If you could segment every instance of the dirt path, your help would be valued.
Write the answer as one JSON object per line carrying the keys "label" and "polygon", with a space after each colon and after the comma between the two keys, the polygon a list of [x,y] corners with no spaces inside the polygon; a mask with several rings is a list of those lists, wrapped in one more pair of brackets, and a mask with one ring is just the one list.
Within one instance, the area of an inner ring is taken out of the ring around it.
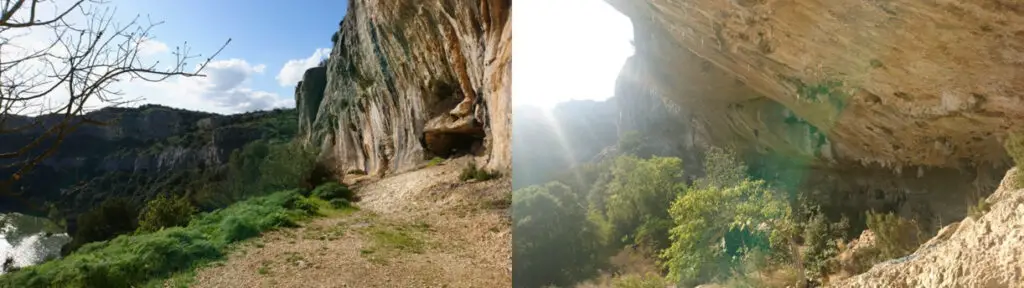
{"label": "dirt path", "polygon": [[511,231],[508,213],[511,192],[510,177],[482,182],[461,182],[457,177],[467,158],[354,186],[362,198],[358,205],[362,210],[348,214],[317,219],[299,228],[270,232],[231,253],[226,261],[197,271],[194,287],[507,287],[511,286]]}

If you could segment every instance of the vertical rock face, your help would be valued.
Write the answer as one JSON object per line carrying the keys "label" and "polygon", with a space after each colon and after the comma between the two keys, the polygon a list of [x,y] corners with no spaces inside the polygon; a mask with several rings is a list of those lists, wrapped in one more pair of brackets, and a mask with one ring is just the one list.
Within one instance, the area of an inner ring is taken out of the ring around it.
{"label": "vertical rock face", "polygon": [[326,67],[316,67],[306,70],[301,81],[297,84],[295,93],[296,107],[300,112],[301,117],[299,118],[298,129],[299,133],[308,134],[314,121],[323,98],[327,80],[327,71]]}
{"label": "vertical rock face", "polygon": [[321,147],[323,157],[343,172],[362,171],[375,176],[407,170],[429,157],[471,153],[479,156],[484,167],[497,170],[509,170],[511,166],[511,116],[510,99],[511,45],[510,0],[469,0],[420,1],[404,0],[352,0],[338,32],[337,40],[326,68],[326,86],[322,101],[304,90],[296,97],[300,110],[300,121],[310,121],[308,130],[301,130],[307,143]]}
{"label": "vertical rock face", "polygon": [[[1024,5],[998,0],[964,1],[742,0],[716,1],[606,0],[633,20],[635,53],[621,72],[617,92],[620,110],[634,110],[633,117],[623,117],[620,128],[640,130],[668,139],[664,142],[686,144],[665,149],[685,155],[708,145],[731,146],[771,163],[753,163],[766,178],[783,177],[829,196],[839,207],[857,205],[905,212],[911,215],[953,220],[965,214],[965,196],[992,192],[1009,161],[1001,144],[1006,132],[1024,128],[1024,23]],[[651,98],[663,100],[668,113],[649,113]],[[672,123],[657,129],[650,123]]]}

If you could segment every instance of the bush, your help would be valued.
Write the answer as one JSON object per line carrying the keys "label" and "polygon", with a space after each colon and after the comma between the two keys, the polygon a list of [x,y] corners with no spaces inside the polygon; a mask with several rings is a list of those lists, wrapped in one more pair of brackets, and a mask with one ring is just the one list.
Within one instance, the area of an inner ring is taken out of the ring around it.
{"label": "bush", "polygon": [[840,251],[836,240],[844,240],[845,231],[849,228],[849,222],[848,218],[844,217],[838,222],[834,223],[830,223],[825,215],[816,212],[811,218],[806,225],[803,238],[807,247],[806,251],[803,255],[803,260],[805,264],[805,269],[809,272],[809,276],[817,278],[823,277],[834,272],[837,267],[834,258]]}
{"label": "bush", "polygon": [[746,180],[732,187],[722,188],[692,188],[671,204],[670,212],[675,224],[671,232],[672,245],[661,254],[666,266],[670,272],[669,278],[685,285],[694,285],[717,278],[725,278],[740,266],[734,259],[741,259],[745,254],[755,250],[761,250],[767,255],[776,255],[788,252],[789,247],[785,245],[792,230],[792,224],[788,221],[792,214],[784,196],[769,187],[761,180]]}
{"label": "bush", "polygon": [[112,239],[118,235],[134,232],[137,227],[138,212],[137,207],[124,198],[112,198],[103,202],[98,206],[91,210],[77,217],[77,228],[74,234],[72,242],[64,248],[65,252],[73,251],[87,243]]}
{"label": "bush", "polygon": [[304,180],[300,187],[308,191],[313,189],[332,180],[333,173],[329,168],[322,163],[316,162],[313,166],[308,175]]}
{"label": "bush", "polygon": [[980,198],[976,204],[968,206],[968,214],[972,219],[976,219],[980,217],[986,213],[990,210],[990,205],[986,202],[984,198]]}
{"label": "bush", "polygon": [[472,179],[479,181],[485,181],[498,178],[501,175],[495,171],[488,171],[484,169],[477,168],[476,164],[471,162],[461,171],[459,178],[462,181],[468,181]]}
{"label": "bush", "polygon": [[586,211],[579,197],[565,185],[557,182],[552,182],[542,186],[530,186],[513,192],[513,207],[512,211],[513,231],[513,282],[522,287],[543,287],[547,285],[567,286],[594,275],[599,261],[597,254],[600,247],[598,228],[588,220]]}
{"label": "bush", "polygon": [[304,212],[285,208],[285,204],[298,197],[295,191],[285,191],[236,203],[226,208],[197,216],[187,227],[173,227],[150,233],[139,233],[135,235],[122,235],[110,241],[90,243],[65,258],[29,267],[0,277],[0,287],[138,287],[151,281],[158,281],[174,273],[222,258],[229,244],[259,235],[263,231],[293,224],[304,216]]}
{"label": "bush", "polygon": [[[308,215],[312,215],[316,213],[318,209],[315,203],[308,198],[302,196],[301,194],[297,193],[287,199],[284,203],[284,207],[288,209],[299,211],[303,212]],[[301,192],[303,190],[293,190],[297,192]]]}
{"label": "bush", "polygon": [[649,159],[640,159],[634,156],[619,156],[612,166],[612,180],[608,183],[604,203],[604,215],[612,226],[613,235],[607,235],[608,239],[621,239],[626,242],[618,244],[634,244],[643,245],[656,250],[667,248],[668,231],[672,224],[668,209],[672,202],[685,188],[681,183],[683,175],[682,162],[680,158],[664,157],[656,157]]}
{"label": "bush", "polygon": [[902,257],[914,252],[918,246],[920,246],[926,238],[923,232],[916,221],[906,219],[892,213],[881,213],[867,212],[867,226],[876,236],[876,246],[879,250],[879,256],[882,259],[892,259]]}
{"label": "bush", "polygon": [[347,200],[351,202],[357,200],[355,193],[346,186],[342,184],[334,182],[332,182],[321,185],[312,191],[311,195],[318,198],[329,201],[335,199],[343,199]]}
{"label": "bush", "polygon": [[348,200],[343,198],[336,198],[338,199],[333,199],[328,202],[330,203],[331,207],[336,209],[350,207],[352,203]]}
{"label": "bush", "polygon": [[189,201],[186,197],[177,197],[161,195],[150,201],[149,201],[139,221],[138,231],[150,232],[159,230],[163,228],[177,226],[184,226],[188,224],[192,216],[197,210]]}

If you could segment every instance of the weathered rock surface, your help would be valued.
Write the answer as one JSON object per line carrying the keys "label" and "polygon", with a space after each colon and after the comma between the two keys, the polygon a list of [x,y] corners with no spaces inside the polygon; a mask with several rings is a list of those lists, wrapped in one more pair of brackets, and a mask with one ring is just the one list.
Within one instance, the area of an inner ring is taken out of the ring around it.
{"label": "weathered rock surface", "polygon": [[[965,201],[971,194],[987,195],[995,188],[1010,163],[1001,143],[1008,131],[1024,128],[1024,45],[1024,5],[997,0],[971,1],[861,1],[787,0],[715,1],[605,0],[633,20],[635,53],[621,71],[616,92],[623,114],[635,111],[619,125],[628,130],[640,130],[668,154],[677,156],[698,155],[706,146],[733,147],[745,154],[762,178],[792,183],[823,197],[826,210],[859,213],[867,209],[899,212],[903,216],[926,220],[959,218],[966,214]],[[653,109],[651,98],[661,98],[664,108]],[[931,230],[948,223],[926,223]]]}
{"label": "weathered rock surface", "polygon": [[511,170],[511,110],[510,106],[511,58],[511,0],[462,1],[352,0],[339,29],[338,38],[327,63],[325,88],[322,101],[316,101],[316,93],[301,91],[297,98],[301,121],[310,121],[308,130],[301,130],[306,141],[323,149],[322,156],[334,165],[337,171],[364,171],[372,175],[381,175],[408,170],[432,156],[448,156],[453,153],[476,152],[486,169]]}
{"label": "weathered rock surface", "polygon": [[1024,125],[1024,42],[1024,4],[1000,0],[966,1],[813,1],[782,0],[712,1],[606,0],[633,20],[636,52],[634,68],[624,71],[623,77],[634,77],[647,90],[688,108],[695,119],[695,130],[714,143],[733,143],[767,149],[821,163],[849,162],[872,163],[896,170],[910,166],[966,168],[1004,163],[1006,157],[999,142],[1008,129]]}
{"label": "weathered rock surface", "polygon": [[969,217],[960,222],[949,225],[909,256],[878,264],[868,271],[833,285],[839,287],[1024,287],[1024,228],[1024,190],[1021,183],[1015,183],[1015,173],[1022,173],[1013,168],[1004,179],[995,193],[988,197],[986,201],[991,205],[990,211],[975,219]]}
{"label": "weathered rock surface", "polygon": [[296,109],[301,111],[298,125],[300,133],[304,134],[308,134],[317,115],[317,112],[323,99],[327,80],[327,71],[326,67],[314,67],[304,72],[303,80],[297,83],[295,93]]}

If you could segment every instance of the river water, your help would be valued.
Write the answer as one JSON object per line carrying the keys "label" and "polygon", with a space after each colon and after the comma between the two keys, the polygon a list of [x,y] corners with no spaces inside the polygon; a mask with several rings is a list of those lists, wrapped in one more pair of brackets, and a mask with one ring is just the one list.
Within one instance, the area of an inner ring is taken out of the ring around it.
{"label": "river water", "polygon": [[[12,258],[14,267],[24,267],[38,264],[51,259],[55,259],[59,257],[62,246],[70,242],[71,238],[58,226],[51,221],[45,218],[30,216],[16,213],[0,214],[0,265]],[[5,272],[0,266],[0,275]]]}

